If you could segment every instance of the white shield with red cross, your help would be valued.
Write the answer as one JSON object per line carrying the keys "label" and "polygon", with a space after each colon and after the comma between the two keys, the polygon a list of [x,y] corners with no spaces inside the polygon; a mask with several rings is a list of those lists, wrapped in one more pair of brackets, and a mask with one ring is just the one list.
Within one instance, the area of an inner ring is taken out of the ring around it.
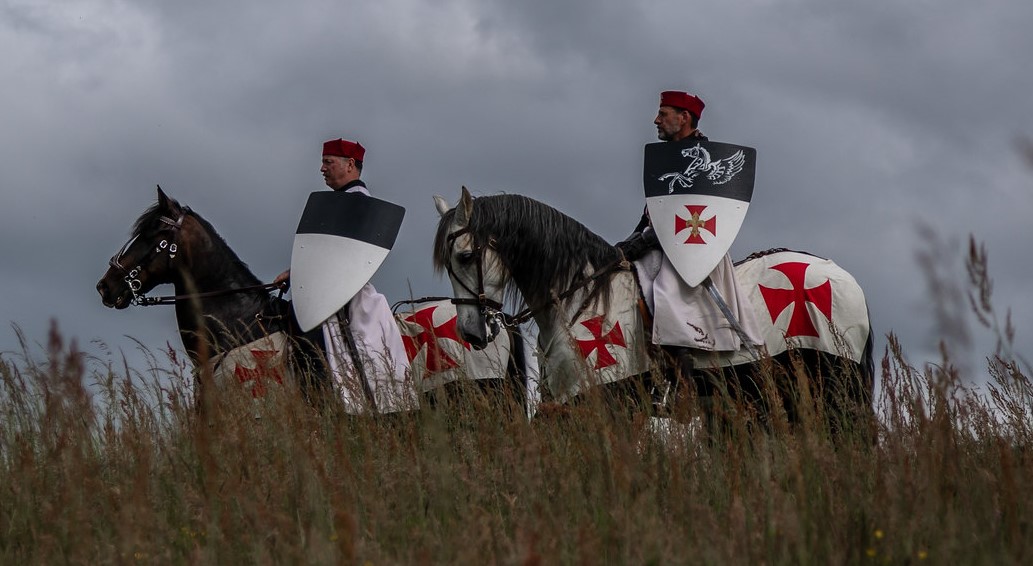
{"label": "white shield with red cross", "polygon": [[396,314],[396,318],[411,367],[412,379],[422,393],[453,381],[464,380],[502,379],[506,377],[511,348],[510,337],[507,332],[501,332],[483,350],[475,350],[459,336],[456,324],[457,316],[455,306],[448,300],[421,302],[410,311]]}
{"label": "white shield with red cross", "polygon": [[690,138],[682,141],[653,143],[645,145],[644,185],[648,214],[662,248],[681,278],[690,286],[697,286],[710,274],[730,248],[743,222],[752,196],[755,175],[756,151],[749,147]]}
{"label": "white shield with red cross", "polygon": [[318,326],[348,303],[371,278],[386,258],[396,239],[405,212],[403,207],[357,192],[318,191],[310,195],[295,236],[291,259],[291,282],[294,311],[299,325],[306,332]]}

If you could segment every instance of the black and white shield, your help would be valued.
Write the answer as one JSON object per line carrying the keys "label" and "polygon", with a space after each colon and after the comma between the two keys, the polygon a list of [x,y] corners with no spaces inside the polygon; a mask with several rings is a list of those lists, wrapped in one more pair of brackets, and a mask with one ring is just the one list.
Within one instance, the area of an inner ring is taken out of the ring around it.
{"label": "black and white shield", "polygon": [[348,303],[371,278],[383,262],[393,246],[405,213],[403,207],[360,193],[318,191],[311,194],[305,208],[294,239],[291,260],[291,280],[294,309],[300,328],[306,332],[318,326]]}
{"label": "black and white shield", "polygon": [[756,150],[748,147],[689,138],[676,142],[651,143],[645,146],[644,173],[644,187],[648,212],[662,248],[680,276],[690,286],[697,286],[710,274],[730,248],[743,222],[752,196],[755,176]]}

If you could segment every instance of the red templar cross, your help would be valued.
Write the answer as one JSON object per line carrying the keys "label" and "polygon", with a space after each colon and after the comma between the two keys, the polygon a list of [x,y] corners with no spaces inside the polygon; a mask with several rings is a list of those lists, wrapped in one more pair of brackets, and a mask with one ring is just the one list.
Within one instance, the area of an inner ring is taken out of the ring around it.
{"label": "red templar cross", "polygon": [[706,206],[702,205],[685,205],[691,216],[687,219],[676,215],[675,220],[675,235],[689,228],[690,234],[684,243],[689,244],[706,244],[700,233],[701,229],[705,230],[716,236],[716,215],[706,220],[701,220],[701,216]]}
{"label": "red templar cross", "polygon": [[791,303],[794,307],[785,337],[804,336],[818,337],[818,332],[809,314],[806,303],[812,303],[830,322],[832,317],[832,285],[828,279],[822,284],[812,288],[805,288],[805,273],[810,264],[802,262],[787,262],[770,267],[781,272],[789,279],[792,289],[769,288],[762,285],[759,286],[773,323]]}
{"label": "red templar cross", "polygon": [[234,369],[234,375],[242,385],[252,381],[251,392],[254,398],[264,397],[267,390],[265,380],[270,378],[279,384],[283,384],[283,376],[280,366],[272,366],[272,361],[278,352],[274,350],[250,350],[251,354],[255,361],[255,366],[251,369],[238,364]]}
{"label": "red templar cross", "polygon": [[433,313],[438,306],[432,306],[418,311],[403,320],[410,322],[414,322],[422,328],[421,332],[415,336],[408,336],[403,334],[402,339],[410,363],[426,345],[427,349],[426,362],[427,376],[436,373],[457,367],[460,363],[453,359],[443,350],[438,342],[439,338],[446,338],[460,343],[467,350],[471,346],[459,337],[456,326],[457,317],[455,316],[437,327],[433,326]]}
{"label": "red templar cross", "polygon": [[619,322],[615,322],[610,331],[603,336],[602,326],[604,317],[601,315],[580,323],[587,328],[594,338],[587,340],[576,340],[581,354],[586,360],[593,351],[598,351],[595,369],[600,369],[617,364],[617,360],[610,352],[606,346],[610,344],[626,348],[626,343]]}

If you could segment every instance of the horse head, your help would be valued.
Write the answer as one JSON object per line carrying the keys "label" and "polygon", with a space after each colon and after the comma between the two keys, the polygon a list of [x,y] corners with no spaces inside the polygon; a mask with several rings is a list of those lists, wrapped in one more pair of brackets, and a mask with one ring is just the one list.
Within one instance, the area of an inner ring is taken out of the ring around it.
{"label": "horse head", "polygon": [[165,194],[159,186],[157,203],[145,212],[135,223],[131,237],[109,261],[109,267],[96,286],[104,305],[118,309],[123,309],[134,303],[159,284],[173,282],[177,269],[177,260],[182,263],[183,242],[189,210]]}
{"label": "horse head", "polygon": [[462,338],[478,349],[484,348],[495,336],[499,329],[499,319],[509,276],[508,271],[501,261],[496,250],[494,237],[485,226],[474,221],[474,200],[464,185],[457,207],[449,208],[443,197],[435,196],[436,208],[441,216],[434,245],[434,263],[436,271],[447,271],[453,288],[457,313],[457,328]]}
{"label": "horse head", "polygon": [[705,170],[710,166],[711,158],[708,150],[697,144],[696,146],[689,148],[683,149],[681,153],[683,157],[686,157],[692,159],[691,160],[685,171]]}
{"label": "horse head", "polygon": [[[246,343],[288,325],[282,314],[284,305],[282,299],[272,300],[268,291],[205,219],[168,196],[158,186],[157,201],[136,220],[129,239],[109,261],[109,267],[96,286],[104,305],[121,310],[131,305],[174,304],[181,337],[190,356],[203,356],[204,351],[227,351],[234,344]],[[160,284],[173,284],[176,294],[169,297],[149,297],[145,295]]]}
{"label": "horse head", "polygon": [[617,261],[617,250],[575,220],[545,204],[522,195],[502,194],[472,198],[465,187],[455,208],[449,210],[441,198],[436,201],[440,213],[443,209],[435,240],[434,257],[435,269],[448,272],[455,293],[460,327],[469,333],[468,341],[475,345],[486,324],[499,323],[503,300],[512,298],[526,305],[540,326],[555,314],[556,298],[592,272]]}

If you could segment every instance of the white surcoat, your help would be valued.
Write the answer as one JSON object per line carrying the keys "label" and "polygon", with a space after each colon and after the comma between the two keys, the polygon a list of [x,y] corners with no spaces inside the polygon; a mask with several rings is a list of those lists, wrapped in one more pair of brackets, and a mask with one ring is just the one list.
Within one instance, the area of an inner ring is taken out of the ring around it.
{"label": "white surcoat", "polygon": [[[378,413],[387,413],[418,409],[418,399],[409,375],[409,363],[400,332],[385,296],[376,291],[372,283],[366,283],[340,312],[346,311],[364,372]],[[347,343],[341,328],[342,320],[339,313],[330,317],[322,326],[326,349],[326,355],[332,378],[349,414],[368,413],[367,394],[359,373],[354,370]],[[366,187],[356,186],[345,191],[370,195]]]}
{"label": "white surcoat", "polygon": [[[743,343],[738,333],[703,285],[690,287],[681,278],[673,265],[661,250],[653,250],[634,262],[645,301],[654,318],[652,342],[659,345],[690,347],[706,351],[727,352],[739,350]],[[752,345],[762,344],[762,334],[746,295],[737,285],[733,264],[726,254],[709,276],[714,286],[738,321]]]}

